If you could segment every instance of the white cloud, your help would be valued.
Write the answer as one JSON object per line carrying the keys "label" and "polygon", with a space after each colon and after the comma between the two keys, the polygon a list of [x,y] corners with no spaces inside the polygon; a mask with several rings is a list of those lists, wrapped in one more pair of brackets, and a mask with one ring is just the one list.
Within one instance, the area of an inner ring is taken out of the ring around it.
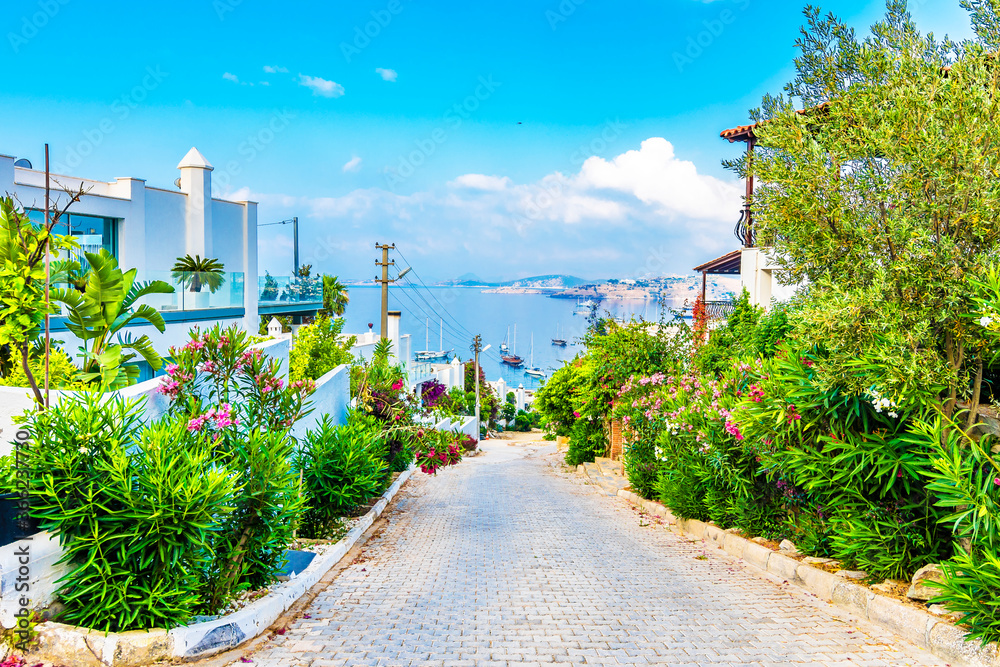
{"label": "white cloud", "polygon": [[266,73],[288,73],[289,70],[287,68],[278,66],[271,66],[265,65],[262,70]]}
{"label": "white cloud", "polygon": [[380,75],[383,80],[391,82],[395,82],[398,75],[396,71],[392,69],[382,68],[376,68],[375,72]]}
{"label": "white cloud", "polygon": [[591,157],[585,162],[577,179],[578,186],[589,189],[610,189],[631,194],[643,203],[658,206],[660,211],[668,215],[700,219],[723,219],[737,215],[740,207],[740,190],[732,184],[698,173],[697,168],[692,162],[678,159],[670,142],[663,138],[655,137],[642,142],[640,149],[626,152],[608,161],[598,157]]}
{"label": "white cloud", "polygon": [[[359,189],[337,197],[295,197],[254,193],[249,197],[260,202],[262,217],[278,219],[299,214],[311,221],[302,248],[310,248],[301,260],[326,271],[325,262],[345,276],[367,276],[370,257],[362,251],[375,240],[392,239],[428,280],[448,277],[490,266],[496,274],[521,275],[564,273],[597,277],[638,277],[676,273],[689,274],[692,267],[739,246],[731,234],[741,206],[741,186],[699,172],[692,162],[680,159],[667,139],[654,137],[611,159],[589,158],[577,173],[553,172],[533,182],[517,183],[507,176],[472,173],[462,174],[441,186],[402,195],[377,187]],[[361,162],[354,158],[343,169]]]}
{"label": "white cloud", "polygon": [[348,162],[344,164],[342,170],[344,173],[351,172],[355,172],[359,171],[362,162],[362,158],[355,155]]}
{"label": "white cloud", "polygon": [[334,98],[342,96],[345,92],[343,86],[333,81],[307,75],[299,74],[299,84],[312,90],[314,95],[330,98]]}
{"label": "white cloud", "polygon": [[478,174],[465,174],[448,183],[448,186],[454,188],[465,188],[475,190],[500,191],[505,189],[511,184],[511,180],[507,177],[501,177]]}
{"label": "white cloud", "polygon": [[223,79],[236,83],[240,83],[239,77],[237,75],[227,72],[225,72],[222,76]]}

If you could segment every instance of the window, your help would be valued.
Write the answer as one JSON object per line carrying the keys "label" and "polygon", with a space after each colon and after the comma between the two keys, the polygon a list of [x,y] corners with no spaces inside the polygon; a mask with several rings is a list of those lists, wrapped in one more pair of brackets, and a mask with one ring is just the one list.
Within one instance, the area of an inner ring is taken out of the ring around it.
{"label": "window", "polygon": [[[80,248],[72,254],[81,264],[85,270],[87,266],[84,256],[85,252],[97,253],[103,248],[108,251],[114,257],[118,258],[118,227],[119,219],[69,213],[54,229],[55,233],[64,234],[68,233],[77,238]],[[28,210],[28,216],[36,224],[41,225],[44,220],[44,212],[37,210]],[[65,222],[68,218],[68,229]]]}

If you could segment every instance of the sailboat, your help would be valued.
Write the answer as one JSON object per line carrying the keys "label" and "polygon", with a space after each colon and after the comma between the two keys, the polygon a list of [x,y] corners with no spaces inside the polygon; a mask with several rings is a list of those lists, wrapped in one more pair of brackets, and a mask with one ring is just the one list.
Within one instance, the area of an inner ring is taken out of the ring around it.
{"label": "sailboat", "polygon": [[415,352],[414,357],[416,361],[421,361],[425,362],[441,360],[447,360],[451,352],[444,350],[443,335],[443,317],[441,321],[440,342],[440,350],[430,350],[429,341],[429,319],[428,317],[425,344],[425,350],[421,351]]}
{"label": "sailboat", "polygon": [[567,347],[567,341],[564,339],[559,337],[559,326],[557,323],[556,328],[556,337],[552,339],[552,344],[558,346],[563,347]]}
{"label": "sailboat", "polygon": [[576,310],[574,312],[575,315],[590,315],[592,307],[598,302],[591,299],[588,299],[583,301],[578,301]]}
{"label": "sailboat", "polygon": [[544,378],[546,374],[539,368],[534,366],[533,359],[533,332],[531,338],[530,365],[529,369],[524,370],[526,374],[533,377],[540,378],[538,377]]}
{"label": "sailboat", "polygon": [[501,353],[501,358],[504,363],[512,367],[517,367],[522,366],[524,359],[516,355],[516,323],[514,326],[514,336],[511,340],[511,344],[510,353]]}
{"label": "sailboat", "polygon": [[506,336],[504,340],[500,345],[500,353],[506,353],[510,350],[507,342],[510,336],[510,327],[508,327]]}

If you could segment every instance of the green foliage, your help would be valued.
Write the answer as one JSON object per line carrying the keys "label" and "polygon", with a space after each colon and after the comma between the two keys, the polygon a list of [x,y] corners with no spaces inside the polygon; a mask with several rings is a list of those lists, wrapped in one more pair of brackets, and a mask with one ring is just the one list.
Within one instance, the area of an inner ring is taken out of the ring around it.
{"label": "green foliage", "polygon": [[184,419],[166,420],[142,429],[139,403],[89,392],[65,399],[48,411],[30,413],[27,426],[33,441],[30,456],[33,510],[42,528],[57,535],[65,551],[60,561],[73,568],[60,582],[59,597],[66,605],[63,621],[107,631],[171,627],[186,623],[202,604],[201,576],[214,567],[214,545],[220,521],[229,515],[238,483],[236,476],[217,459],[213,438],[187,430]]}
{"label": "green foliage", "polygon": [[294,347],[290,354],[290,376],[292,380],[312,379],[317,380],[331,370],[342,364],[349,364],[353,361],[350,351],[356,341],[355,335],[340,341],[345,321],[342,317],[333,319],[320,314],[312,324],[300,328],[297,333]]}
{"label": "green foliage", "polygon": [[[45,303],[45,262],[46,250],[54,255],[77,248],[77,244],[74,238],[51,233],[61,216],[58,212],[46,225],[36,227],[10,197],[0,198],[0,375],[9,375],[15,365],[20,364],[37,403],[42,405],[43,397],[28,362],[30,352],[42,330],[46,314],[58,314],[55,302]],[[67,262],[51,262],[50,278],[53,283],[68,278]],[[82,192],[72,196],[67,207],[79,200]]]}
{"label": "green foliage", "polygon": [[597,456],[601,456],[605,454],[607,442],[603,428],[600,423],[585,419],[577,419],[573,425],[569,445],[565,459],[566,464],[570,466],[576,466],[586,462],[593,462]]}
{"label": "green foliage", "polygon": [[541,420],[546,428],[562,436],[569,436],[577,418],[574,414],[582,399],[581,394],[586,378],[582,360],[577,359],[556,370],[536,393],[533,407],[541,416]]}
{"label": "green foliage", "polygon": [[166,329],[163,317],[156,309],[146,304],[136,305],[138,300],[149,294],[172,293],[175,289],[164,281],[136,282],[136,269],[122,272],[116,259],[103,248],[99,253],[84,253],[89,265],[86,290],[82,293],[72,288],[51,289],[51,299],[66,306],[68,310],[66,328],[84,343],[79,349],[81,362],[80,381],[112,389],[118,389],[135,383],[139,375],[138,367],[127,363],[139,356],[155,370],[162,368],[162,359],[153,347],[151,339],[145,334],[137,338],[122,332],[128,325],[145,321],[162,333]]}
{"label": "green foliage", "polygon": [[310,537],[324,537],[336,524],[338,518],[347,515],[357,506],[380,493],[387,469],[377,437],[379,426],[356,412],[350,412],[346,425],[334,426],[328,416],[324,417],[315,430],[308,431],[299,454],[299,467],[303,477],[303,489],[306,495],[308,507],[302,523],[303,535]]}
{"label": "green foliage", "polygon": [[201,292],[202,287],[206,285],[211,293],[215,293],[226,282],[223,271],[224,265],[219,260],[211,258],[202,258],[198,255],[193,256],[189,254],[177,259],[172,269],[172,278],[183,286],[189,286],[191,292]]}
{"label": "green foliage", "polygon": [[[79,370],[72,362],[71,358],[59,348],[53,348],[50,353],[49,370],[49,386],[54,389],[77,389],[84,388],[85,384],[78,382],[77,377]],[[29,387],[29,380],[20,365],[14,365],[10,373],[4,377],[0,377],[0,386],[19,387]],[[29,367],[34,378],[43,386],[45,371],[44,352],[36,350],[29,358]]]}
{"label": "green foliage", "polygon": [[345,312],[350,299],[347,287],[342,284],[336,276],[323,275],[322,279],[323,301],[323,308],[321,313],[330,316],[342,316]]}
{"label": "green foliage", "polygon": [[[842,21],[809,8],[794,79],[786,88],[787,96],[767,97],[755,117],[767,120],[757,128],[758,145],[752,164],[742,159],[733,164],[740,174],[755,176],[754,221],[759,245],[768,246],[785,282],[809,281],[808,302],[800,314],[800,327],[829,354],[824,383],[860,392],[851,361],[858,359],[878,360],[885,369],[884,391],[901,395],[906,387],[936,386],[949,414],[955,410],[955,398],[965,392],[982,356],[982,331],[965,315],[972,310],[970,280],[981,275],[1000,249],[1000,194],[993,175],[1000,169],[1000,155],[990,147],[1000,140],[1000,81],[992,48],[976,42],[955,43],[919,33],[903,2],[894,2],[864,40]],[[982,34],[992,34],[997,20],[981,22],[996,3],[966,2],[975,8]],[[806,105],[800,114],[792,101]]]}
{"label": "green foliage", "polygon": [[984,643],[1000,639],[1000,606],[996,605],[1000,582],[1000,466],[992,452],[993,438],[988,435],[979,440],[965,432],[953,421],[938,415],[932,418],[915,421],[913,438],[922,446],[929,447],[932,468],[924,473],[930,481],[928,487],[936,494],[936,504],[944,510],[939,520],[952,531],[955,537],[966,542],[967,548],[956,547],[951,559],[942,563],[945,576],[940,595],[934,601],[944,604],[949,611],[963,614],[963,621],[970,629],[970,639],[978,639]]}

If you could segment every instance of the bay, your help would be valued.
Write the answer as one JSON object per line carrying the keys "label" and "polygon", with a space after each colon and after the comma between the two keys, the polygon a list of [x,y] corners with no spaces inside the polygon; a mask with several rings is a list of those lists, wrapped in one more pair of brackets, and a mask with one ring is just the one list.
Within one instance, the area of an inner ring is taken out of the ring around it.
{"label": "bay", "polygon": [[[389,289],[389,309],[401,311],[400,333],[412,335],[412,351],[440,349],[441,319],[444,321],[444,350],[452,350],[464,361],[472,358],[471,346],[474,334],[483,335],[483,345],[492,345],[480,358],[487,380],[504,379],[508,386],[536,389],[543,381],[525,374],[524,369],[531,365],[531,339],[534,339],[534,364],[549,375],[584,350],[581,339],[587,328],[587,316],[573,314],[578,307],[576,300],[555,298],[542,294],[484,293],[482,287],[420,287],[398,286]],[[375,332],[379,331],[381,292],[377,286],[350,286],[349,291],[350,301],[345,313],[345,334],[359,334],[367,331],[370,322]],[[608,301],[600,303],[600,314],[608,313],[617,318],[642,317],[653,322],[659,319],[659,304],[653,300]],[[500,347],[510,328],[511,349],[526,360],[523,368],[511,368],[500,361]],[[569,345],[560,348],[551,342],[558,334]],[[666,304],[668,308],[681,308],[683,299]],[[515,323],[518,337],[513,341]],[[428,347],[427,322],[430,318]]]}

